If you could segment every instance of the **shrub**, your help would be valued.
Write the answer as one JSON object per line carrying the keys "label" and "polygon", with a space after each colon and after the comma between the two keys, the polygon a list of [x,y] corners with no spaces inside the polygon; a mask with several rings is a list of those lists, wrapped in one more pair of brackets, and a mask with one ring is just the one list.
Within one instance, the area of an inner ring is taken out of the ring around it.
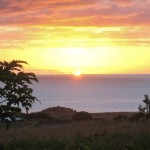
{"label": "shrub", "polygon": [[145,117],[145,115],[143,113],[139,112],[135,113],[134,113],[130,119],[130,121],[139,121],[140,119]]}
{"label": "shrub", "polygon": [[51,119],[52,121],[53,117],[46,113],[38,112],[34,112],[36,113],[25,114],[23,115],[25,119]]}
{"label": "shrub", "polygon": [[73,114],[72,119],[74,121],[79,121],[88,120],[92,120],[92,115],[90,113],[82,111],[83,112],[77,112]]}
{"label": "shrub", "polygon": [[118,115],[113,119],[116,121],[122,122],[123,121],[127,121],[128,119],[129,118],[125,115],[120,115],[122,114]]}
{"label": "shrub", "polygon": [[143,96],[146,98],[143,100],[143,101],[145,105],[146,106],[139,105],[139,109],[138,107],[139,110],[139,113],[144,115],[145,117],[150,118],[150,100],[148,95]]}

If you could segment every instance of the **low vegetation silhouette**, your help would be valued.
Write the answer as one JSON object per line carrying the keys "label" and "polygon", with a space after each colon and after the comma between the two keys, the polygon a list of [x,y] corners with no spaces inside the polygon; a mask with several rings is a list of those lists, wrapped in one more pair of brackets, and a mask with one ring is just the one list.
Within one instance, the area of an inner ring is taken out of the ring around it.
{"label": "low vegetation silhouette", "polygon": [[1,84],[0,91],[0,119],[7,124],[7,128],[8,126],[8,122],[16,121],[15,120],[15,118],[21,115],[21,111],[24,107],[26,111],[28,114],[29,109],[31,108],[33,103],[39,100],[34,96],[32,95],[33,91],[33,89],[29,87],[32,83],[32,81],[34,81],[38,82],[38,80],[34,73],[27,73],[23,71],[24,67],[23,68],[23,64],[28,64],[27,62],[19,60],[14,60],[10,62],[2,61],[0,61],[0,80]]}
{"label": "low vegetation silhouette", "polygon": [[73,114],[72,119],[74,121],[79,121],[92,120],[92,115],[90,113],[82,111],[83,112],[77,112]]}
{"label": "low vegetation silhouette", "polygon": [[144,95],[144,101],[143,99],[144,105],[145,106],[139,105],[139,109],[138,107],[139,111],[139,114],[141,114],[141,116],[145,116],[146,118],[150,118],[150,100],[148,95]]}
{"label": "low vegetation silhouette", "polygon": [[33,112],[35,113],[24,114],[22,115],[24,119],[28,119],[29,120],[34,119],[38,119],[36,120],[41,119],[53,120],[53,117],[48,114],[49,113],[37,112]]}

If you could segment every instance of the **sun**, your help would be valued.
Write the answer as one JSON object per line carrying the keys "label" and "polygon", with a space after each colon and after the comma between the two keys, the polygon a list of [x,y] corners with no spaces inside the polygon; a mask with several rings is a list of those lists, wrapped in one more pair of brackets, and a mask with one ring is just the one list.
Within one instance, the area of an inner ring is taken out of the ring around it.
{"label": "sun", "polygon": [[75,71],[74,75],[76,76],[80,76],[81,75],[81,71],[80,70],[76,70],[78,71]]}

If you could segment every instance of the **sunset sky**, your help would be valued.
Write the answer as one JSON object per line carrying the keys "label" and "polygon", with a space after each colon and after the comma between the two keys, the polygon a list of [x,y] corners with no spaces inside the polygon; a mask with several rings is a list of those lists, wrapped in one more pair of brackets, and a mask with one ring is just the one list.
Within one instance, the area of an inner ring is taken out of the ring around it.
{"label": "sunset sky", "polygon": [[39,74],[71,74],[79,71],[83,74],[150,74],[150,0],[0,0],[0,61],[23,60],[28,62],[30,66],[25,66],[26,70]]}

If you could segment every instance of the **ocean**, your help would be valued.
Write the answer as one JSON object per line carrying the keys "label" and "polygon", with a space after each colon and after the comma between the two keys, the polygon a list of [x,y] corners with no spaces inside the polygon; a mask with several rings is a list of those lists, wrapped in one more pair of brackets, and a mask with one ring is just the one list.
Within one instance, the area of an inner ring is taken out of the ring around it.
{"label": "ocean", "polygon": [[78,111],[99,112],[133,112],[138,111],[139,104],[141,104],[145,94],[150,94],[150,75],[82,75],[78,77],[71,75],[40,75],[36,77],[38,77],[39,83],[33,83],[32,87],[34,90],[33,94],[41,101],[41,103],[37,102],[34,104],[30,112],[40,111],[49,107],[54,107],[59,106],[64,107],[71,108]]}

